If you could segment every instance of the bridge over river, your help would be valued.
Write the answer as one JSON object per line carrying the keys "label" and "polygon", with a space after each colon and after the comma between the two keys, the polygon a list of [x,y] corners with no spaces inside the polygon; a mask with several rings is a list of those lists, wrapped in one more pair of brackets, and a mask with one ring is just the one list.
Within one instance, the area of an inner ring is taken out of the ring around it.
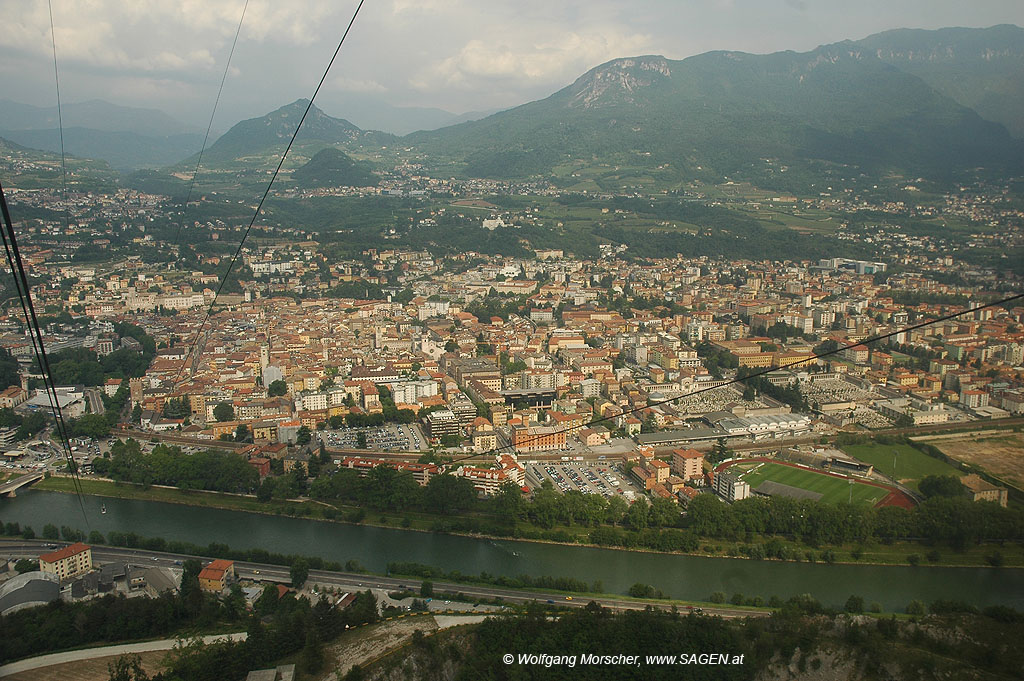
{"label": "bridge over river", "polygon": [[0,496],[16,496],[15,492],[22,487],[29,485],[44,478],[44,473],[40,471],[25,474],[0,484]]}

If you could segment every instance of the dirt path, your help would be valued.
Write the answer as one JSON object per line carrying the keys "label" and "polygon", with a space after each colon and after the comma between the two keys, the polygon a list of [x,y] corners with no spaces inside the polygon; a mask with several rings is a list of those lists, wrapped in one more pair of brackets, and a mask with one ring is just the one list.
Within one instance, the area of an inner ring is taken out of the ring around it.
{"label": "dirt path", "polygon": [[[103,672],[102,679],[108,679],[107,664],[121,655],[154,653],[152,659],[159,660],[177,645],[179,639],[163,639],[158,640],[68,651],[38,656],[6,664],[0,667],[0,677],[7,679],[51,679],[80,678],[73,673],[69,676],[56,670],[85,668],[92,669],[94,661]],[[225,638],[236,640],[246,640],[246,632],[205,636],[201,639],[206,643]],[[22,674],[32,674],[32,676],[22,676]]]}
{"label": "dirt path", "polygon": [[[109,677],[108,665],[114,662],[118,656],[114,656],[96,658],[59,664],[20,672],[4,677],[5,681],[52,681],[56,679],[63,681],[107,681]],[[138,653],[143,667],[151,677],[162,670],[162,661],[167,654],[165,650]]]}
{"label": "dirt path", "polygon": [[322,676],[320,681],[335,681],[346,674],[352,666],[358,664],[362,665],[377,658],[409,639],[417,629],[427,634],[439,628],[433,616],[421,616],[407,617],[359,627],[342,635],[338,640],[326,647],[325,656],[329,662],[328,667],[334,670]]}

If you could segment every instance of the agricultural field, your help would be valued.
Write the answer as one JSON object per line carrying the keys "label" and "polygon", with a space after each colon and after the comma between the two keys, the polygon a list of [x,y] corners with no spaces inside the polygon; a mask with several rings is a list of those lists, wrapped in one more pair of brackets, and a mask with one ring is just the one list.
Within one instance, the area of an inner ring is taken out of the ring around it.
{"label": "agricultural field", "polygon": [[[840,478],[790,466],[773,463],[761,463],[754,466],[741,476],[750,486],[753,491],[763,482],[770,481],[821,494],[821,501],[832,503],[848,503],[851,498],[850,484],[846,478]],[[887,490],[858,482],[852,484],[852,499],[854,503],[863,503],[873,505],[889,495]]]}
{"label": "agricultural field", "polygon": [[960,433],[921,439],[921,441],[934,446],[951,458],[979,467],[991,474],[1020,489],[1024,489],[1024,434],[1004,431],[990,434]]}
{"label": "agricultural field", "polygon": [[929,456],[911,446],[903,444],[887,444],[872,443],[868,444],[844,445],[840,448],[854,458],[873,465],[877,471],[896,480],[916,491],[919,480],[928,475],[951,475],[959,477],[965,474],[948,463]]}

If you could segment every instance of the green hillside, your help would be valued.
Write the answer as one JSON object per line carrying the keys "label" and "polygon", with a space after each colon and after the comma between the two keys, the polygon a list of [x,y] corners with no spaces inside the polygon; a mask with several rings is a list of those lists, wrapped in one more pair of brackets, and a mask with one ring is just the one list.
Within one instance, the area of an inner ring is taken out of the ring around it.
{"label": "green hillside", "polygon": [[948,28],[933,31],[913,29],[898,29],[877,34],[856,42],[869,49],[881,60],[921,79],[941,93],[974,110],[985,119],[1002,124],[1016,137],[1024,139],[1024,29],[1011,25],[999,25],[984,29]]}
{"label": "green hillside", "polygon": [[[277,161],[295,130],[308,103],[306,99],[299,99],[264,116],[243,121],[234,126],[207,149],[203,156],[203,167],[220,167],[240,164],[262,165]],[[314,105],[303,123],[293,150],[296,162],[308,160],[318,151],[328,146],[360,144],[377,145],[390,142],[394,137],[385,133],[363,131],[346,120],[329,116]],[[194,157],[183,162],[183,166],[195,165]]]}
{"label": "green hillside", "polygon": [[840,43],[801,54],[791,52],[757,55],[734,52],[711,52],[676,62],[657,56],[618,59],[595,68],[569,86],[547,98],[470,123],[409,135],[403,140],[439,163],[446,162],[467,176],[510,177],[551,174],[558,164],[595,161],[662,170],[668,167],[681,176],[709,179],[736,172],[758,179],[765,174],[766,159],[773,160],[771,172],[784,173],[786,165],[813,162],[854,165],[864,170],[946,175],[972,167],[1020,168],[1022,147],[1001,125],[991,122],[932,88],[922,79],[889,65],[853,43]]}
{"label": "green hillside", "polygon": [[378,180],[372,173],[368,164],[355,161],[345,153],[333,147],[328,147],[316,153],[311,160],[293,172],[292,179],[299,185],[305,187],[334,187],[347,186],[358,187],[377,186]]}

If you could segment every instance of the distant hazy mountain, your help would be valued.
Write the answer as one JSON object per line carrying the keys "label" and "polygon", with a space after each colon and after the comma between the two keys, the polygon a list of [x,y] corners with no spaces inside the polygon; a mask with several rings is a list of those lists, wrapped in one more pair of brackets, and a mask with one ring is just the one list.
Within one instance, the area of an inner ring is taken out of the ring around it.
{"label": "distant hazy mountain", "polygon": [[469,112],[462,114],[456,114],[436,108],[405,106],[394,106],[378,100],[363,98],[349,98],[335,107],[344,114],[345,118],[362,129],[381,131],[396,135],[404,135],[421,130],[431,130],[468,121],[481,119],[496,111],[487,111]]}
{"label": "distant hazy mountain", "polygon": [[[281,153],[291,137],[309,101],[301,98],[264,116],[243,121],[234,126],[207,149],[203,157],[203,165],[223,165]],[[305,121],[296,141],[297,148],[306,148],[309,157],[322,147],[364,141],[370,143],[389,142],[396,138],[384,133],[366,132],[344,119],[332,118],[314,105]]]}
{"label": "distant hazy mountain", "polygon": [[377,186],[378,178],[372,174],[369,164],[356,162],[343,152],[333,147],[327,147],[316,153],[309,162],[295,170],[291,178],[302,187],[334,187],[347,186],[358,187]]}
{"label": "distant hazy mountain", "polygon": [[[64,128],[64,143],[66,154],[107,161],[113,168],[128,169],[165,166],[179,160],[185,155],[198,151],[202,144],[202,135],[159,110],[118,106],[101,100],[64,104],[61,112]],[[0,134],[22,145],[60,153],[60,134],[56,107],[37,107],[0,99]]]}
{"label": "distant hazy mountain", "polygon": [[[196,133],[200,131],[177,120],[160,110],[120,106],[101,100],[93,100],[84,102],[63,104],[61,114],[64,126],[93,129],[111,132],[131,132],[146,136],[163,137],[185,133]],[[0,128],[14,130],[35,130],[56,129],[58,125],[57,107],[39,107],[0,99]]]}
{"label": "distant hazy mountain", "polygon": [[[121,170],[162,167],[180,160],[185,153],[198,152],[202,144],[202,136],[195,134],[181,134],[162,137],[148,136],[130,132],[114,132],[78,127],[64,127],[64,145],[66,153],[75,156],[106,161],[111,167]],[[60,153],[60,131],[56,129],[24,130],[0,130],[0,135],[25,146]]]}
{"label": "distant hazy mountain", "polygon": [[1011,25],[1001,25],[983,29],[949,28],[934,31],[901,29],[875,34],[856,43],[869,49],[880,59],[904,71],[918,76],[941,93],[978,112],[983,118],[1001,123],[1016,137],[1024,138],[1024,29]]}
{"label": "distant hazy mountain", "polygon": [[1001,124],[988,121],[918,77],[878,58],[872,49],[846,41],[804,53],[782,52],[763,56],[736,52],[710,52],[679,61],[653,56],[617,59],[597,67],[552,96],[473,122],[408,136],[402,141],[435,158],[448,158],[468,176],[511,177],[550,173],[554,166],[573,160],[658,166],[665,163],[690,175],[713,168],[719,174],[764,165],[764,158],[792,164],[811,159],[875,170],[898,169],[913,173],[945,173],[974,166],[1021,169],[1024,148]]}

